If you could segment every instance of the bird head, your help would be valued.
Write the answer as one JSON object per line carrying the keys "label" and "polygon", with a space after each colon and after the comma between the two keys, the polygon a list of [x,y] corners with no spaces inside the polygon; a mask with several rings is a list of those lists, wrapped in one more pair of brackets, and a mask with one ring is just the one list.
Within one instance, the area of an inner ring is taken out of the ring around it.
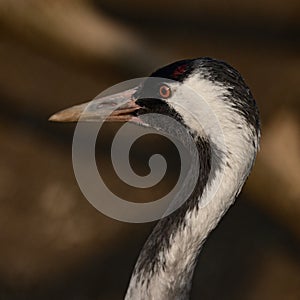
{"label": "bird head", "polygon": [[[188,128],[194,134],[199,134],[199,120],[209,130],[213,127],[215,122],[208,113],[203,104],[212,111],[219,124],[230,131],[232,127],[239,128],[250,127],[255,136],[259,136],[259,121],[258,110],[250,90],[237,70],[224,62],[204,57],[206,58],[189,59],[178,61],[158,69],[142,82],[136,86],[111,95],[94,99],[93,101],[74,106],[59,112],[50,117],[49,120],[60,122],[95,121],[103,119],[109,122],[130,122],[155,128],[155,124],[147,124],[143,119],[143,115],[154,113],[171,116]],[[199,98],[203,100],[201,104]]]}
{"label": "bird head", "polygon": [[63,122],[90,121],[96,121],[103,118],[109,122],[130,122],[142,125],[147,125],[142,121],[140,117],[145,114],[152,113],[156,113],[168,115],[181,119],[172,106],[172,99],[178,98],[178,93],[176,93],[182,84],[185,78],[187,78],[190,72],[188,72],[188,65],[192,66],[190,59],[171,64],[160,69],[151,74],[149,78],[144,80],[136,86],[107,96],[96,98],[89,102],[74,106],[58,112],[49,118],[50,121]]}

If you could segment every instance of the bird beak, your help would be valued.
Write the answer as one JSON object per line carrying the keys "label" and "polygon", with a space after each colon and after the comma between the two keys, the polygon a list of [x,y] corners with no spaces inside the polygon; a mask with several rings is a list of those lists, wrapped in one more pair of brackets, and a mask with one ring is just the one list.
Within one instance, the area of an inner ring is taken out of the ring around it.
{"label": "bird beak", "polygon": [[87,121],[94,122],[98,121],[119,122],[128,122],[140,123],[139,118],[134,115],[134,112],[141,108],[135,101],[134,95],[138,88],[132,88],[115,94],[103,97],[97,98],[89,102],[74,106],[58,112],[53,115],[49,118],[49,121],[60,122],[66,122]]}

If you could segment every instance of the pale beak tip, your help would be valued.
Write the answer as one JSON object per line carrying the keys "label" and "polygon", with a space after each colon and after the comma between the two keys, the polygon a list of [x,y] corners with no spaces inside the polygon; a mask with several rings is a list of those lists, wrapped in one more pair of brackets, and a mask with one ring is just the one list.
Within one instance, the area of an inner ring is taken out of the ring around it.
{"label": "pale beak tip", "polygon": [[60,111],[50,116],[48,120],[52,122],[73,122],[78,121],[81,115],[83,108],[84,105],[78,105]]}
{"label": "pale beak tip", "polygon": [[60,120],[59,116],[57,115],[59,114],[54,114],[48,118],[48,121],[57,122],[61,121]]}

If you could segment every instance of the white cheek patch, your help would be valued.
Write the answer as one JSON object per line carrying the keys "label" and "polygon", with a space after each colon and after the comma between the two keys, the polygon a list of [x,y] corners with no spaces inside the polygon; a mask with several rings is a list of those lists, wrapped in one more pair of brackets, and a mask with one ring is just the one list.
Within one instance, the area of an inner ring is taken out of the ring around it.
{"label": "white cheek patch", "polygon": [[227,117],[226,111],[229,107],[226,106],[221,99],[229,94],[228,90],[224,87],[213,84],[208,80],[191,77],[183,84],[174,86],[173,96],[168,101],[169,105],[177,111],[182,117],[186,125],[197,135],[210,137],[212,142],[219,145],[219,148],[223,149],[224,147],[221,122],[223,118],[221,117],[225,113],[224,117]]}
{"label": "white cheek patch", "polygon": [[[187,79],[184,84],[172,84],[173,93],[172,97],[167,100],[170,106],[174,108],[181,116],[186,125],[193,131],[201,135],[208,136],[212,142],[218,146],[218,148],[224,151],[233,143],[233,139],[237,139],[240,142],[242,131],[246,131],[249,126],[243,116],[231,106],[230,101],[225,101],[224,98],[230,98],[231,94],[227,87],[204,78],[200,75],[195,75]],[[253,139],[251,135],[248,140]]]}

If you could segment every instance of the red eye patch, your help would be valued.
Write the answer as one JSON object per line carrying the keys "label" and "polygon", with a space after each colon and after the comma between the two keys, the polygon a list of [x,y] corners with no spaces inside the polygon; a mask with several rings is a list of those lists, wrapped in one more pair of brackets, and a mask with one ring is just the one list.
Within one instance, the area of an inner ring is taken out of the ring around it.
{"label": "red eye patch", "polygon": [[172,74],[174,78],[176,78],[183,74],[187,69],[187,64],[182,64],[184,65],[179,66],[174,70],[173,74]]}

